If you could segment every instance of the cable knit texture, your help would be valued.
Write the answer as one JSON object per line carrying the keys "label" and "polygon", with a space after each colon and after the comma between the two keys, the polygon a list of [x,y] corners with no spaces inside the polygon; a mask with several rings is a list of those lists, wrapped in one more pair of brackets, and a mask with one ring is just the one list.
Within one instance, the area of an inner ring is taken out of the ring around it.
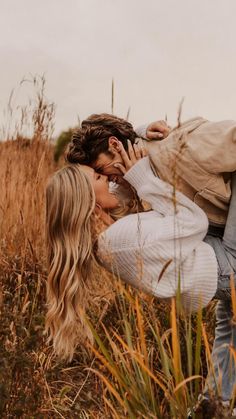
{"label": "cable knit texture", "polygon": [[99,236],[98,245],[98,254],[106,268],[130,284],[160,298],[170,298],[176,296],[179,286],[183,305],[187,311],[193,311],[208,304],[215,294],[217,285],[217,263],[214,251],[210,246],[202,241],[206,234],[208,226],[208,221],[204,212],[195,204],[180,192],[174,191],[173,187],[152,174],[148,156],[140,160],[126,173],[125,178],[137,191],[140,198],[150,203],[153,209],[149,212],[129,215],[114,223],[104,232]]}

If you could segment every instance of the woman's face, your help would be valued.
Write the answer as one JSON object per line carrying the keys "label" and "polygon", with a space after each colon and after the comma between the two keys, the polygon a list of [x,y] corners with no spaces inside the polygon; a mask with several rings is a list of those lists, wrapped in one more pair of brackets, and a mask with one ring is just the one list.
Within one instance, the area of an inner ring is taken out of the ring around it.
{"label": "woman's face", "polygon": [[109,185],[108,176],[97,173],[94,169],[90,167],[85,165],[81,165],[80,167],[89,178],[94,189],[96,199],[96,203],[100,205],[102,209],[113,209],[118,207],[119,203],[118,198],[113,194],[109,192]]}

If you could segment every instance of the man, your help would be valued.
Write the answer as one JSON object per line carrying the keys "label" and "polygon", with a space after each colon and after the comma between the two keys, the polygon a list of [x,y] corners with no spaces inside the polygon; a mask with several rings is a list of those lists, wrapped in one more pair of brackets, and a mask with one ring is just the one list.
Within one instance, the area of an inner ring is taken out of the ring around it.
{"label": "man", "polygon": [[[67,160],[72,163],[89,164],[97,171],[109,176],[110,180],[119,184],[120,191],[123,177],[118,165],[123,163],[119,151],[121,141],[127,151],[129,145],[129,141],[133,144],[142,141],[148,151],[153,169],[157,176],[172,184],[202,208],[207,214],[210,224],[209,231],[211,235],[223,237],[225,251],[219,250],[219,246],[214,247],[216,254],[225,261],[225,269],[230,270],[236,259],[236,234],[235,217],[236,189],[235,184],[236,178],[234,174],[234,200],[231,201],[229,221],[224,232],[231,195],[231,184],[232,172],[236,172],[236,121],[211,122],[199,117],[189,120],[170,129],[165,122],[160,121],[141,127],[135,132],[131,124],[127,121],[108,114],[91,116],[82,122],[81,129],[74,133],[67,154]],[[217,321],[216,336],[212,355],[215,369],[215,375],[219,377],[219,368],[222,375],[222,395],[223,401],[229,401],[233,394],[233,389],[236,382],[235,366],[229,379],[230,351],[230,345],[236,346],[236,335],[235,326],[231,326],[231,309],[230,302],[219,301],[217,309]],[[209,375],[204,393],[208,399],[211,388],[216,394],[216,387],[213,377]],[[206,239],[210,244],[211,239],[210,235]],[[137,139],[137,135],[143,139]]]}
{"label": "man", "polygon": [[[120,170],[113,165],[120,162],[119,141],[121,141],[127,151],[127,138],[134,144],[138,135],[142,137],[149,154],[154,170],[159,177],[173,184],[203,209],[208,216],[210,224],[214,226],[216,234],[225,225],[231,193],[231,172],[236,171],[236,121],[210,122],[203,118],[195,118],[188,121],[171,129],[162,121],[150,124],[145,133],[145,127],[138,129],[136,134],[131,124],[123,119],[108,114],[92,115],[92,116],[82,122],[81,129],[74,133],[70,148],[67,154],[68,161],[89,164],[96,170],[109,176],[110,180],[119,182],[121,175]],[[157,137],[159,141],[153,138]]]}

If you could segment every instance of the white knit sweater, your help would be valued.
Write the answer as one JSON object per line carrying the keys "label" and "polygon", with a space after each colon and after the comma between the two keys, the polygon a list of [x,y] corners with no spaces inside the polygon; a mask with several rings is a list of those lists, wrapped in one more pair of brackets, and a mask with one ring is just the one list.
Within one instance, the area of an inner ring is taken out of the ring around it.
{"label": "white knit sweater", "polygon": [[204,306],[213,298],[217,285],[217,260],[213,249],[207,244],[202,241],[206,234],[208,226],[208,221],[204,212],[193,202],[181,193],[176,191],[176,208],[173,199],[173,187],[155,176],[151,169],[148,156],[138,161],[126,174],[124,178],[136,189],[140,198],[150,203],[153,209],[149,212],[129,215],[117,221],[98,237],[98,254],[105,267],[130,284],[160,298],[170,298],[177,295],[178,284],[180,285],[182,304],[189,311],[194,311],[198,309],[199,305]]}

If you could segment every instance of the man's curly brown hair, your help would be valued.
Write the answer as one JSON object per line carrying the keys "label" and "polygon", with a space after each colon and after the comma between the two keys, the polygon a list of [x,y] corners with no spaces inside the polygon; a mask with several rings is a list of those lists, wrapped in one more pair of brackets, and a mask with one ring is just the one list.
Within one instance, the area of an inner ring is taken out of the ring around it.
{"label": "man's curly brown hair", "polygon": [[109,137],[114,136],[123,143],[125,149],[127,150],[127,142],[128,138],[133,144],[137,136],[132,125],[128,121],[110,114],[103,113],[101,114],[94,114],[83,121],[80,128],[74,131],[71,141],[68,146],[66,153],[66,160],[70,163],[77,163],[90,165],[96,161],[100,153],[110,153],[108,149],[109,147]]}

